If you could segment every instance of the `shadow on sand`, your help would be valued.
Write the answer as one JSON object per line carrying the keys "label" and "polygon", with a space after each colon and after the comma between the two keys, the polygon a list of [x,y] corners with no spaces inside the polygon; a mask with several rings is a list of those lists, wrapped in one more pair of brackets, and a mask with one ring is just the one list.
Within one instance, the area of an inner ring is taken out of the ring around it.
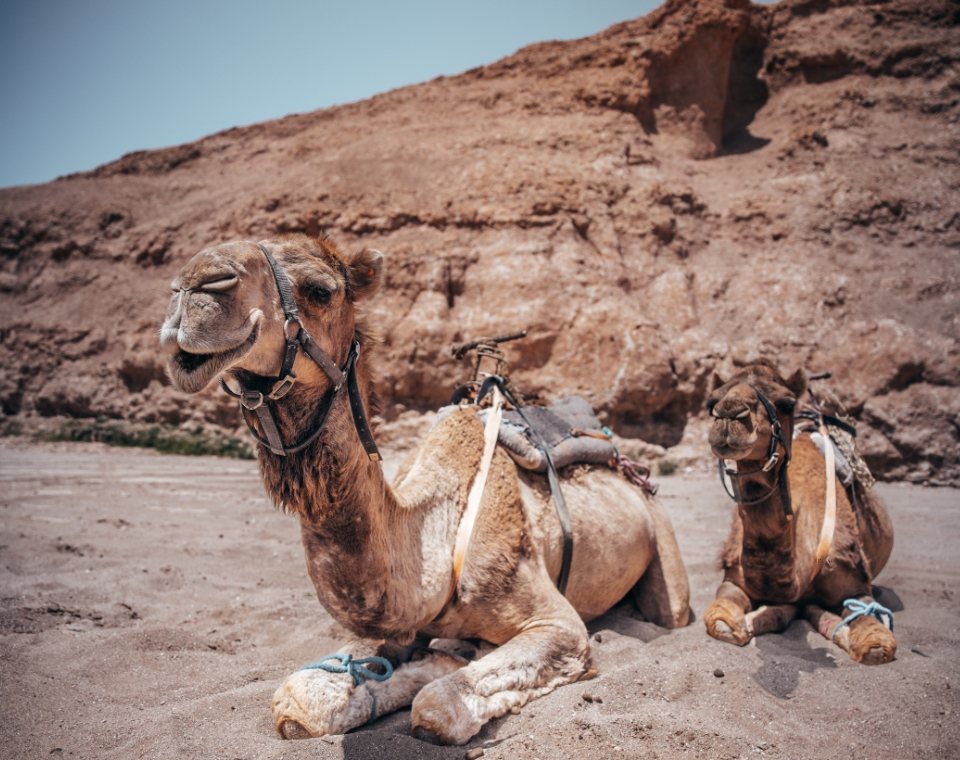
{"label": "shadow on sand", "polygon": [[835,655],[826,649],[811,647],[806,636],[813,630],[808,622],[795,619],[784,632],[779,634],[770,633],[755,637],[756,645],[763,663],[752,678],[769,693],[784,699],[793,692],[799,684],[800,672],[812,672],[819,668],[836,668]]}
{"label": "shadow on sand", "polygon": [[[812,672],[819,668],[837,668],[835,657],[847,657],[846,653],[838,649],[835,653],[826,649],[810,647],[806,635],[813,630],[808,622],[795,619],[784,632],[779,634],[764,634],[754,639],[763,663],[752,678],[768,692],[784,699],[798,687],[800,672]],[[895,591],[889,588],[874,585],[872,591],[875,600],[894,612],[902,611],[905,607]]]}
{"label": "shadow on sand", "polygon": [[[631,599],[628,597],[600,616],[587,623],[587,630],[591,636],[598,632],[607,630],[648,643],[653,640],[671,632],[667,629],[646,621]],[[691,608],[688,626],[697,620],[694,612]]]}

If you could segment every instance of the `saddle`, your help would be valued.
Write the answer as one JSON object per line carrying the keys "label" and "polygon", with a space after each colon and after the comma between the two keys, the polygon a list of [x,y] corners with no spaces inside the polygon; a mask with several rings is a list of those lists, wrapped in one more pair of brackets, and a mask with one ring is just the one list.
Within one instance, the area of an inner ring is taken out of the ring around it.
{"label": "saddle", "polygon": [[[547,459],[530,425],[535,427],[546,447],[556,469],[578,463],[591,464],[607,464],[616,458],[616,450],[610,434],[596,417],[588,402],[581,397],[572,396],[559,399],[550,406],[524,406],[523,417],[516,409],[503,412],[498,435],[498,444],[524,469],[544,474],[548,468]],[[460,405],[450,405],[439,409],[434,426]],[[489,408],[478,411],[479,418],[485,425],[490,412]]]}
{"label": "saddle", "polygon": [[[848,416],[840,403],[831,392],[820,389],[818,393],[818,400],[835,458],[836,474],[845,488],[852,491],[855,481],[864,489],[869,490],[876,482],[858,449],[855,441],[857,433],[853,418]],[[822,455],[826,455],[826,444],[817,428],[818,412],[813,406],[802,402],[798,406],[795,416],[794,438],[803,433],[808,433]]]}

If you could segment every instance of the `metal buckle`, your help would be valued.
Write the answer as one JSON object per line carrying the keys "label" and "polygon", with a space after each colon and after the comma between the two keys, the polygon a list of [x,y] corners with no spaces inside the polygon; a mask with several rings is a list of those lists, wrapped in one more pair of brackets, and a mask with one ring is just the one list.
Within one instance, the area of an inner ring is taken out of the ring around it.
{"label": "metal buckle", "polygon": [[243,391],[240,397],[240,403],[249,410],[254,410],[260,407],[264,402],[264,395],[258,391]]}
{"label": "metal buckle", "polygon": [[291,373],[289,376],[276,384],[268,396],[270,399],[277,400],[281,398],[287,394],[293,386],[296,376]]}
{"label": "metal buckle", "polygon": [[778,452],[774,452],[769,458],[767,462],[762,469],[763,472],[768,472],[776,465],[779,460],[780,456]]}
{"label": "metal buckle", "polygon": [[[301,329],[301,325],[297,320],[290,321],[292,320],[287,319],[284,324],[284,328],[283,328],[285,337],[289,340],[296,339],[299,335]],[[292,334],[288,332],[288,328],[293,325],[296,329]]]}

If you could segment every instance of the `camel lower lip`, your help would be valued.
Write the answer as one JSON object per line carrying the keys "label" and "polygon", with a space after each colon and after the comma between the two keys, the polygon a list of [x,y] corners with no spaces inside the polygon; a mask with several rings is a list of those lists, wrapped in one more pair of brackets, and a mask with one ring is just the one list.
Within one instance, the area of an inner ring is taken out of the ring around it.
{"label": "camel lower lip", "polygon": [[216,375],[230,364],[242,358],[252,347],[259,336],[259,322],[257,322],[246,339],[240,344],[230,349],[218,353],[202,354],[180,351],[168,359],[168,364],[172,381],[179,390],[189,393],[195,393],[205,388]]}
{"label": "camel lower lip", "polygon": [[752,447],[748,448],[737,448],[726,446],[713,446],[712,449],[714,453],[718,458],[727,459],[734,459],[739,458],[749,453]]}

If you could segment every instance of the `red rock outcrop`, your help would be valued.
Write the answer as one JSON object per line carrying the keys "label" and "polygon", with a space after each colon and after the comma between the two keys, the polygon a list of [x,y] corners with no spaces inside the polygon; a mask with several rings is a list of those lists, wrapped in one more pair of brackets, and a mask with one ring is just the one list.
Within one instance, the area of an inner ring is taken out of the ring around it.
{"label": "red rock outcrop", "polygon": [[653,13],[581,40],[535,44],[498,63],[351,104],[215,134],[189,145],[130,154],[106,166],[44,185],[0,190],[0,360],[0,401],[4,414],[120,417],[144,421],[237,423],[236,412],[218,390],[188,401],[166,385],[156,335],[174,273],[195,251],[229,239],[326,230],[342,247],[374,246],[387,254],[388,285],[372,304],[386,336],[379,360],[388,415],[441,405],[466,368],[449,356],[448,346],[465,338],[527,328],[531,337],[509,349],[518,384],[547,394],[578,392],[587,397],[619,433],[669,446],[679,442],[689,417],[699,414],[708,376],[761,356],[836,374],[832,386],[860,421],[867,457],[882,477],[960,484],[960,306],[958,299],[960,99],[960,10],[949,0],[790,0],[760,7],[743,0],[671,0]]}

